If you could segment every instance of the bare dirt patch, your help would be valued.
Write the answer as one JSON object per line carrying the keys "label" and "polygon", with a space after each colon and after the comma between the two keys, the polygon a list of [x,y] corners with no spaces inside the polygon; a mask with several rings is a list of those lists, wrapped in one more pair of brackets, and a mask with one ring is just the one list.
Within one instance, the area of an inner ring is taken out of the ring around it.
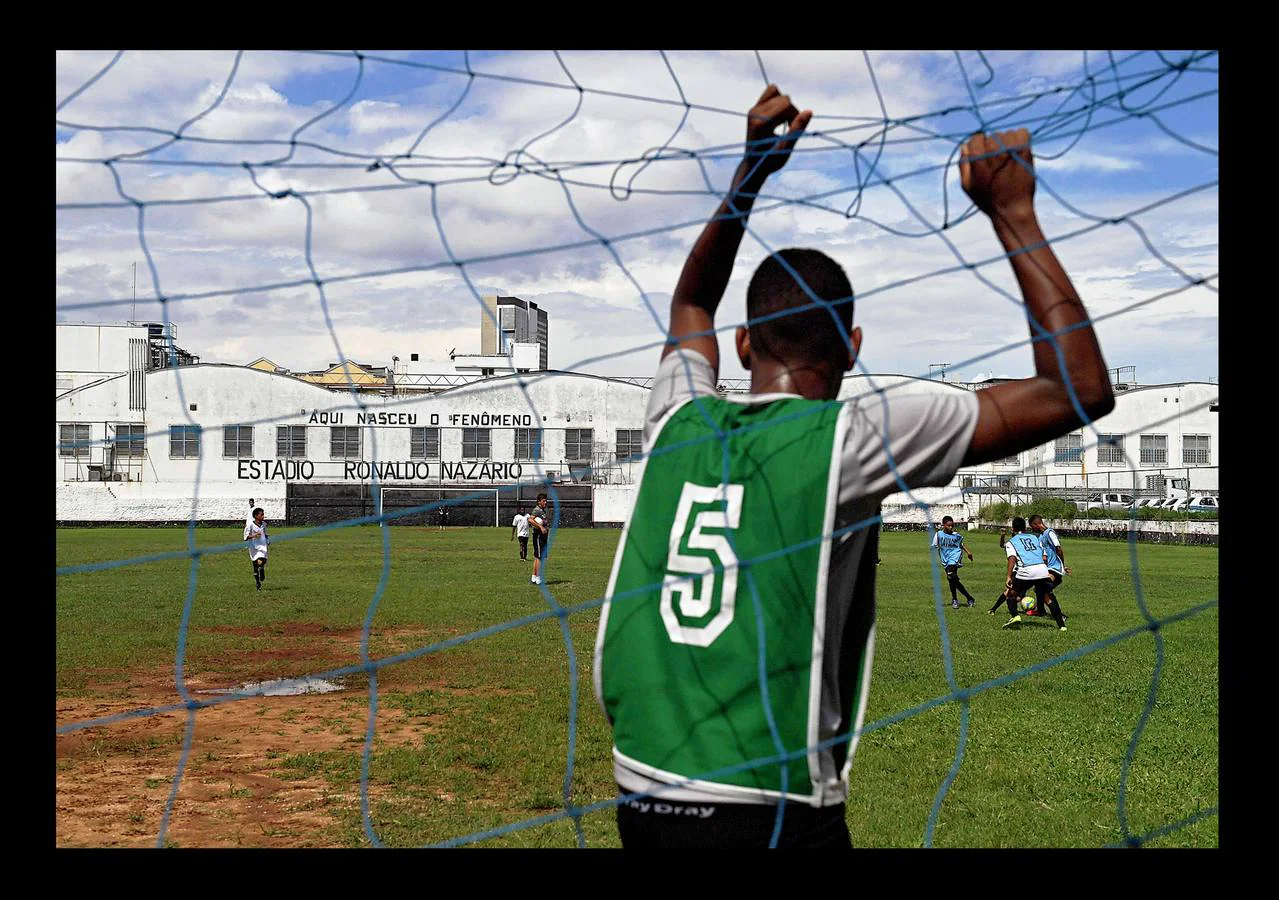
{"label": "bare dirt patch", "polygon": [[[168,841],[184,847],[297,847],[338,845],[337,815],[359,809],[358,779],[337,788],[320,776],[300,777],[283,765],[286,757],[313,752],[342,751],[358,754],[363,747],[368,714],[368,687],[361,677],[342,692],[240,699],[197,710],[191,748],[166,831]],[[56,846],[154,847],[179,763],[189,712],[181,708],[56,736]],[[302,642],[275,650],[229,651],[218,656],[224,667],[205,664],[188,676],[187,686],[196,700],[211,700],[218,695],[199,692],[237,687],[257,669],[255,660],[268,658],[288,669],[288,661],[358,654],[359,629],[338,631],[290,626],[287,635]],[[56,721],[61,725],[181,703],[172,668],[127,673],[127,679],[102,682],[77,696],[56,700]],[[385,702],[378,703],[374,749],[422,746],[433,729],[431,716],[412,715]],[[408,631],[377,636],[385,644],[407,648],[428,642],[424,634]],[[400,680],[395,691],[416,689]],[[267,628],[263,636],[280,633]]]}

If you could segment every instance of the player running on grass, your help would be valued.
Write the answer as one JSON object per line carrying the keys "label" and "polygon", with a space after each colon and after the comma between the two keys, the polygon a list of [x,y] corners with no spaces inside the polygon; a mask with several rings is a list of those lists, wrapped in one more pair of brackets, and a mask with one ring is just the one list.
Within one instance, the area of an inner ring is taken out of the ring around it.
{"label": "player running on grass", "polygon": [[266,566],[268,554],[269,538],[262,508],[253,506],[254,501],[251,497],[249,501],[250,511],[244,528],[243,539],[249,544],[249,554],[253,568],[256,588],[259,592],[266,577]]}
{"label": "player running on grass", "polygon": [[[989,614],[994,615],[1000,607],[1004,606],[1009,597],[1016,599],[1011,587],[1005,584],[998,595],[993,605],[989,610]],[[1006,527],[1001,526],[999,534],[999,548],[1005,551],[1008,532]],[[1027,611],[1027,616],[1034,616],[1036,612],[1032,609]]]}
{"label": "player running on grass", "polygon": [[512,522],[512,540],[518,536],[521,561],[527,561],[527,552],[530,527],[523,506],[519,506]]}
{"label": "player running on grass", "polygon": [[967,590],[959,579],[958,570],[963,565],[962,557],[965,553],[970,561],[974,560],[972,554],[964,545],[964,536],[954,530],[954,524],[952,516],[944,516],[942,522],[942,530],[935,533],[932,546],[937,550],[947,578],[952,600],[952,608],[958,609],[959,605],[956,591],[962,592],[967,599],[967,607],[975,606],[975,599]]}
{"label": "player running on grass", "polygon": [[747,116],[748,149],[727,195],[694,244],[671,298],[669,335],[651,391],[644,430],[646,462],[631,514],[617,550],[597,633],[595,691],[613,730],[619,830],[624,847],[768,847],[778,826],[777,846],[849,848],[845,803],[856,732],[864,715],[873,642],[875,568],[880,500],[905,486],[945,485],[961,465],[974,465],[1032,448],[1079,426],[1067,379],[1090,420],[1110,412],[1114,403],[1106,366],[1084,308],[1039,227],[1033,204],[1035,181],[1027,131],[973,136],[963,147],[960,169],[962,187],[993,225],[1018,281],[1029,317],[1056,337],[1032,343],[1036,376],[969,393],[926,395],[874,394],[844,403],[834,400],[862,345],[862,329],[853,327],[853,291],[840,265],[816,250],[780,250],[760,263],[746,291],[747,326],[736,328],[735,350],[751,377],[750,396],[718,395],[719,350],[715,314],[730,278],[749,213],[769,174],[780,170],[812,117],[770,85]]}

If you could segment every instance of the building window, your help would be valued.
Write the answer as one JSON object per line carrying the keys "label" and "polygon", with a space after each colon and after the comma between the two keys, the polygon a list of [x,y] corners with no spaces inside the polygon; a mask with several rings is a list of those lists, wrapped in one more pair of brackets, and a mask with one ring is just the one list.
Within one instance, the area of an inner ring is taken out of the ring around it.
{"label": "building window", "polygon": [[306,426],[277,426],[276,432],[277,440],[276,456],[280,458],[303,458],[307,456]]}
{"label": "building window", "polygon": [[115,458],[142,458],[145,454],[145,427],[141,424],[116,424],[114,428],[113,446]]}
{"label": "building window", "polygon": [[490,459],[490,438],[491,430],[484,428],[462,428],[462,455],[464,459]]}
{"label": "building window", "polygon": [[69,458],[89,458],[90,426],[74,424],[59,424],[59,456]]}
{"label": "building window", "polygon": [[1124,450],[1124,434],[1101,434],[1099,438],[1097,450],[1098,454],[1098,466],[1125,465]]}
{"label": "building window", "polygon": [[1083,439],[1081,434],[1068,434],[1057,439],[1054,443],[1054,463],[1058,465],[1080,465],[1083,454],[1082,443]]}
{"label": "building window", "polygon": [[993,461],[993,465],[997,466],[1016,467],[1020,465],[1020,461],[1019,454],[1015,454],[1004,458]]}
{"label": "building window", "polygon": [[592,457],[593,429],[565,429],[565,459],[575,461],[590,461]]}
{"label": "building window", "polygon": [[617,429],[616,434],[616,460],[625,461],[642,453],[642,429]]}
{"label": "building window", "polygon": [[440,455],[440,433],[439,428],[431,428],[419,427],[410,429],[410,457],[417,459],[438,459]]}
{"label": "building window", "polygon": [[1168,461],[1167,452],[1167,436],[1163,434],[1149,434],[1140,436],[1140,464],[1145,465],[1166,465]]}
{"label": "building window", "polygon": [[1182,465],[1210,465],[1210,435],[1182,435]]}
{"label": "building window", "polygon": [[361,428],[352,426],[332,426],[331,430],[330,459],[343,459],[350,458],[359,459],[361,455]]}
{"label": "building window", "polygon": [[520,460],[542,460],[542,429],[516,428],[515,433],[515,459]]}
{"label": "building window", "polygon": [[180,459],[193,459],[200,457],[200,438],[201,430],[199,426],[189,425],[175,425],[170,427],[170,457]]}
{"label": "building window", "polygon": [[253,458],[253,426],[227,425],[223,429],[223,458]]}

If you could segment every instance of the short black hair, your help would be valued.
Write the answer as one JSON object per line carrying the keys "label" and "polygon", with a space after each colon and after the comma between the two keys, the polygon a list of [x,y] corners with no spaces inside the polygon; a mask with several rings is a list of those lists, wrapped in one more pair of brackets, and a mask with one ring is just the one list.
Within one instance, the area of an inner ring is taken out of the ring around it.
{"label": "short black hair", "polygon": [[259,514],[264,514],[264,509],[261,507],[255,507],[252,512],[252,515],[255,516]]}
{"label": "short black hair", "polygon": [[947,515],[941,520],[943,525],[947,523],[953,523],[954,520],[951,516]]}
{"label": "short black hair", "polygon": [[1021,532],[1025,530],[1026,526],[1026,520],[1019,516],[1013,518],[1012,523],[1013,532]]}
{"label": "short black hair", "polygon": [[1042,515],[1038,514],[1032,514],[1029,518],[1029,523],[1033,525],[1034,523],[1043,521]]}
{"label": "short black hair", "polygon": [[[813,249],[787,248],[778,251],[761,261],[747,288],[747,312],[752,349],[779,361],[795,358],[839,364],[846,362],[848,345],[829,310],[815,303],[809,291],[821,300],[831,302],[846,335],[851,332],[853,317],[853,289],[841,266],[822,252]],[[802,311],[756,321],[763,317],[802,307],[810,307]]]}
{"label": "short black hair", "polygon": [[544,492],[542,492],[537,495],[537,500],[539,501],[547,499],[548,495]]}

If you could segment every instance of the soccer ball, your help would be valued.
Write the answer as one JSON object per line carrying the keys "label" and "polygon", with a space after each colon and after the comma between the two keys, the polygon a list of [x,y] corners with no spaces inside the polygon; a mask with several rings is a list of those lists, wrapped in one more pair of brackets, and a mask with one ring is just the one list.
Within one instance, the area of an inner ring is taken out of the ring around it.
{"label": "soccer ball", "polygon": [[1035,607],[1035,598],[1029,595],[1024,597],[1019,601],[1018,606],[1019,611],[1024,613],[1029,611]]}

